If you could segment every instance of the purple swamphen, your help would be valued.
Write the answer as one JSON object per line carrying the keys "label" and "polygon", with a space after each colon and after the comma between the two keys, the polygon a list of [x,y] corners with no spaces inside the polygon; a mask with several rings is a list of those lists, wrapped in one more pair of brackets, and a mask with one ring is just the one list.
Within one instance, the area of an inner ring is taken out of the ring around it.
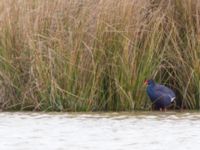
{"label": "purple swamphen", "polygon": [[147,86],[147,93],[153,104],[155,104],[156,107],[162,111],[162,110],[166,111],[166,107],[171,105],[175,100],[176,97],[175,94],[172,89],[169,88],[163,85],[155,83],[154,80],[150,79],[151,80],[146,80],[145,83]]}

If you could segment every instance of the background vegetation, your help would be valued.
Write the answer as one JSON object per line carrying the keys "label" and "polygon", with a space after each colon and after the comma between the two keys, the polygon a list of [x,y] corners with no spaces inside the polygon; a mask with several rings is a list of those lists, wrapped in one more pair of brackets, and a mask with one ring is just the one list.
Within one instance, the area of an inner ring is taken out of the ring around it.
{"label": "background vegetation", "polygon": [[147,97],[143,83],[146,78],[153,78],[157,81],[172,87],[176,92],[177,97],[177,104],[182,108],[195,109],[199,109],[200,105],[200,0],[0,0],[0,105],[3,110],[54,110],[59,111],[63,110],[70,111],[122,111],[142,109],[148,110],[151,105]]}

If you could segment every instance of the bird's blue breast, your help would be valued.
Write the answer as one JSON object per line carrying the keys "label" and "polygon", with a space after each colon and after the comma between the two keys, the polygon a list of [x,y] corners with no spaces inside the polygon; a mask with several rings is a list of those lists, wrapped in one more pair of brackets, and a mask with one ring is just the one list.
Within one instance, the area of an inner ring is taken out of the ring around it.
{"label": "bird's blue breast", "polygon": [[147,93],[152,102],[154,102],[156,99],[156,97],[154,89],[152,85],[149,85],[147,88]]}

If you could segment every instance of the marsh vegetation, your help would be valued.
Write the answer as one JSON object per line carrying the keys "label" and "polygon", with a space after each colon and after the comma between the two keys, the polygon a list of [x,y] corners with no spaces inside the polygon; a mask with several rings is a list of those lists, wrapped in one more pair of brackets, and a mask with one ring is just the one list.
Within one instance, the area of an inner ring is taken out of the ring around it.
{"label": "marsh vegetation", "polygon": [[200,0],[83,0],[0,0],[0,103],[2,109],[7,110],[54,110],[59,111],[63,110],[70,111],[124,111],[140,109],[148,110],[151,104],[147,97],[143,83],[146,78],[153,78],[175,90],[177,97],[177,103],[180,108],[195,109],[199,109],[200,105]]}

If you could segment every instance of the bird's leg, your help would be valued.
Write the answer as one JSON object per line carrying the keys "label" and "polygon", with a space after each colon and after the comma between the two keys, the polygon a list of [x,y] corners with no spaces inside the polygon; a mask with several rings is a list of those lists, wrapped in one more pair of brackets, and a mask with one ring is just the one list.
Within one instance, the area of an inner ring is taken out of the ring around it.
{"label": "bird's leg", "polygon": [[165,108],[160,108],[160,112],[166,112],[168,110]]}

